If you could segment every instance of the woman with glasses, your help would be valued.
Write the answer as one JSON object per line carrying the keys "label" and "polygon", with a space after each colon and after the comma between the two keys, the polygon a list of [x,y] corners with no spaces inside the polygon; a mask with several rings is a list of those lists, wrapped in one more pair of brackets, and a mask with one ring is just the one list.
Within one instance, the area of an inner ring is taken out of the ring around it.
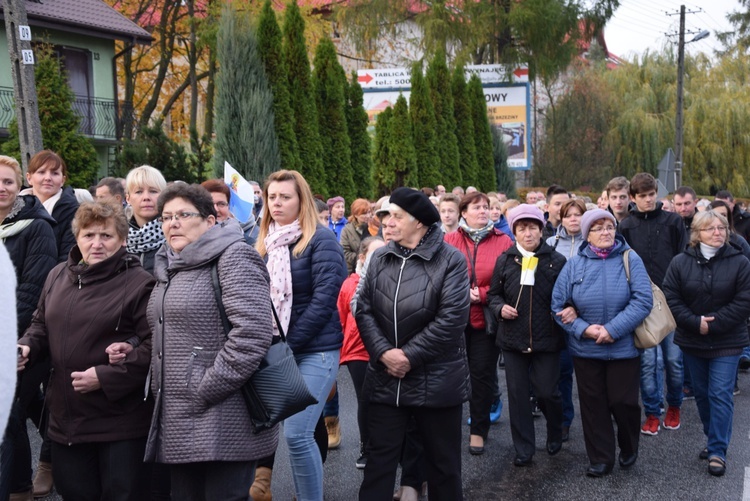
{"label": "woman with glasses", "polygon": [[[230,189],[224,181],[220,179],[211,179],[200,184],[211,194],[217,215],[217,222],[222,222],[234,217],[229,208],[231,196]],[[257,239],[258,231],[258,227],[256,223],[255,217],[252,213],[246,222],[240,222],[246,241],[249,245],[254,246]]]}
{"label": "woman with glasses", "polygon": [[[561,225],[557,228],[555,236],[549,237],[546,242],[559,253],[568,259],[576,255],[582,242],[581,231],[581,219],[586,210],[586,203],[581,199],[569,199],[561,205],[560,213]],[[560,352],[560,380],[558,386],[561,394],[563,405],[563,443],[569,440],[570,427],[575,416],[572,393],[573,377],[573,365],[569,350],[566,345]]]}
{"label": "woman with glasses", "polygon": [[[611,473],[615,462],[616,444],[620,447],[619,464],[622,469],[630,468],[637,461],[640,430],[639,388],[640,384],[640,355],[634,343],[634,330],[650,312],[652,305],[652,294],[649,278],[641,258],[629,248],[623,237],[616,233],[616,219],[610,212],[600,209],[586,211],[581,220],[581,237],[589,243],[580,247],[577,254],[566,263],[554,287],[551,307],[556,320],[565,330],[577,381],[585,445],[590,464],[586,474],[591,477],[599,477]],[[629,260],[630,280],[626,276],[624,258]],[[613,419],[617,426],[617,435],[614,430]],[[572,315],[568,306],[576,309]]]}
{"label": "woman with glasses", "polygon": [[138,256],[141,264],[146,271],[153,273],[155,254],[164,242],[164,235],[162,231],[162,226],[156,219],[158,215],[157,208],[157,199],[159,195],[166,187],[166,181],[160,171],[153,167],[145,165],[132,169],[126,176],[126,199],[132,210],[132,216],[129,222],[129,226],[127,242],[127,252]]}
{"label": "woman with glasses", "polygon": [[[166,241],[156,254],[154,272],[157,282],[148,305],[148,319],[153,335],[151,390],[156,401],[145,454],[146,460],[169,464],[173,500],[246,500],[254,474],[256,461],[274,451],[278,440],[278,426],[254,435],[246,405],[239,390],[259,366],[272,342],[272,322],[268,273],[258,253],[245,243],[239,224],[233,218],[217,224],[213,198],[199,185],[175,184],[164,190],[159,197],[157,208]],[[231,330],[225,332],[216,296],[218,290]]]}
{"label": "woman with glasses", "polygon": [[726,472],[726,453],[731,438],[734,402],[733,391],[738,364],[743,348],[750,344],[746,320],[750,315],[750,263],[738,248],[728,243],[729,224],[726,218],[713,210],[696,213],[692,223],[690,243],[687,250],[673,259],[668,269],[662,286],[670,308],[677,323],[675,342],[682,350],[685,364],[691,375],[695,399],[708,445],[699,454],[700,459],[708,459],[708,473],[719,477]]}

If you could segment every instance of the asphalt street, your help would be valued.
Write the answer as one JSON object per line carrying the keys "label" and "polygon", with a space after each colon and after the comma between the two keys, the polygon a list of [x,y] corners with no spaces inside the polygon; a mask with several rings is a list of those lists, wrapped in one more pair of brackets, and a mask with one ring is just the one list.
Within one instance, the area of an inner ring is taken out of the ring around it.
{"label": "asphalt street", "polygon": [[[571,439],[557,456],[549,457],[544,449],[545,435],[544,417],[536,419],[537,451],[532,468],[519,468],[512,465],[514,454],[510,437],[506,400],[501,421],[492,427],[484,456],[472,456],[468,454],[469,427],[464,425],[465,448],[462,452],[464,499],[481,501],[498,500],[694,500],[750,500],[750,374],[740,374],[741,393],[735,397],[734,430],[728,454],[727,474],[718,478],[708,475],[706,461],[698,460],[698,453],[706,445],[694,400],[685,401],[682,408],[682,424],[680,430],[661,430],[657,436],[641,436],[639,459],[632,469],[625,471],[616,466],[611,475],[600,479],[587,478],[584,473],[588,465],[579,416],[574,421],[571,430]],[[355,501],[363,473],[354,466],[359,453],[355,395],[348,372],[343,366],[339,373],[340,417],[342,424],[342,443],[338,449],[330,451],[325,466],[325,501]],[[274,501],[292,501],[294,492],[286,446],[282,437],[277,455],[272,484]],[[36,430],[30,429],[36,462],[40,442]],[[62,499],[54,494],[44,499],[57,500]],[[504,373],[501,369],[501,386],[504,387]],[[575,406],[578,414],[577,397],[574,390]],[[465,405],[465,419],[469,409]]]}

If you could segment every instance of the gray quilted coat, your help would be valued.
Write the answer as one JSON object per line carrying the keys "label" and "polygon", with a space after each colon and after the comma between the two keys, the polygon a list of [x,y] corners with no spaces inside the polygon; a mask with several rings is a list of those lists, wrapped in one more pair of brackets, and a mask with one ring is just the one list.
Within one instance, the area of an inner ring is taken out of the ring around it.
{"label": "gray quilted coat", "polygon": [[[271,344],[272,324],[268,273],[263,261],[254,249],[245,243],[239,224],[232,219],[209,230],[170,259],[165,245],[157,252],[154,271],[157,282],[148,305],[149,323],[153,333],[152,374],[151,388],[156,401],[146,449],[146,460],[172,464],[212,461],[249,461],[268,456],[276,450],[278,439],[278,426],[257,435],[253,435],[246,405],[238,390],[255,371]],[[228,337],[224,332],[211,279],[211,264],[217,257],[223,304],[232,327]]]}

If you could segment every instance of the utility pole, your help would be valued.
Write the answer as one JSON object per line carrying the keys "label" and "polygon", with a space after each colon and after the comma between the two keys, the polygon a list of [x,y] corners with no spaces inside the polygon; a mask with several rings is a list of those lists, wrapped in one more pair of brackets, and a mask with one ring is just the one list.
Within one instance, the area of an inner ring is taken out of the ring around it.
{"label": "utility pole", "polygon": [[[677,85],[676,115],[675,120],[675,144],[674,148],[675,158],[674,166],[675,184],[676,188],[682,186],[683,160],[683,115],[684,101],[683,103],[684,89],[683,83],[684,77],[684,60],[685,44],[695,42],[701,40],[709,36],[710,32],[705,30],[698,33],[694,31],[689,34],[693,34],[697,33],[690,41],[686,42],[685,37],[686,32],[685,25],[685,15],[688,13],[698,13],[703,11],[699,10],[686,11],[685,5],[681,5],[679,14],[680,16],[680,26],[678,35],[679,39],[678,44],[678,62]],[[674,15],[669,12],[668,15]]]}
{"label": "utility pole", "polygon": [[26,11],[25,0],[0,0],[4,5],[4,14],[14,89],[16,118],[18,123],[20,148],[21,148],[23,170],[25,175],[31,157],[43,148],[34,73],[34,56],[31,44],[31,31],[28,24]]}
{"label": "utility pole", "polygon": [[677,97],[676,106],[675,131],[675,188],[682,186],[683,145],[683,91],[684,69],[685,31],[685,5],[681,5],[680,10],[680,21],[678,51]]}

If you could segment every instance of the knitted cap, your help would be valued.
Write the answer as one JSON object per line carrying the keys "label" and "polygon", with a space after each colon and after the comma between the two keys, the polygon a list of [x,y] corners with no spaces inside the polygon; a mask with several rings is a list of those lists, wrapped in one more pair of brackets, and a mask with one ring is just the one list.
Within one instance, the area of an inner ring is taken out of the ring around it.
{"label": "knitted cap", "polygon": [[610,220],[616,227],[616,220],[613,214],[605,210],[596,208],[598,209],[589,210],[584,213],[581,219],[581,226],[582,236],[584,240],[587,240],[590,229],[594,222],[603,219]]}
{"label": "knitted cap", "polygon": [[536,205],[528,204],[522,204],[508,211],[507,217],[508,222],[512,232],[515,232],[515,223],[523,219],[530,219],[539,222],[541,228],[544,228],[545,223],[544,214]]}
{"label": "knitted cap", "polygon": [[336,197],[329,198],[326,203],[330,211],[334,205],[339,202],[344,203],[346,203],[345,202],[344,198],[340,196],[336,196]]}
{"label": "knitted cap", "polygon": [[389,199],[389,205],[396,205],[414,217],[424,225],[429,226],[441,220],[439,213],[434,205],[424,193],[407,187],[400,187],[393,191]]}

